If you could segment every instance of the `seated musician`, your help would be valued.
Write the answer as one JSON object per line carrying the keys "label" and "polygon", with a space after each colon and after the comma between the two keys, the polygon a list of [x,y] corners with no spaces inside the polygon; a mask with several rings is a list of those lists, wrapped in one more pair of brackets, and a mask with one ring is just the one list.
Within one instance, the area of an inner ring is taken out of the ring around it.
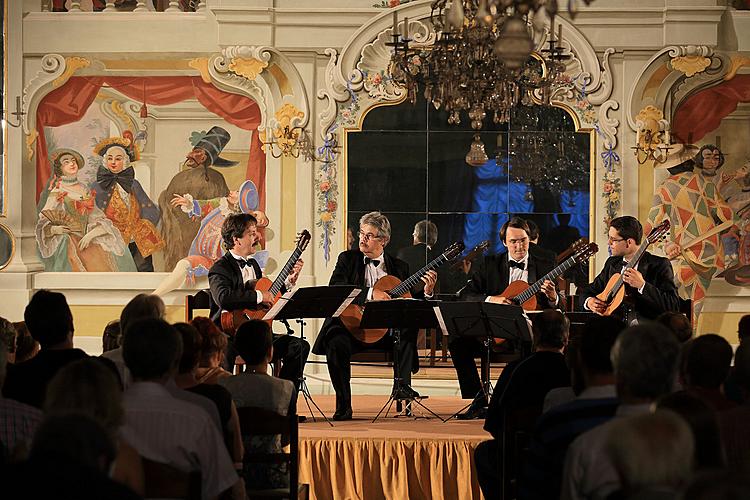
{"label": "seated musician", "polygon": [[[391,237],[391,227],[387,218],[377,211],[363,215],[359,222],[359,249],[345,251],[340,254],[328,285],[353,285],[363,290],[353,302],[363,304],[368,300],[386,300],[391,298],[387,293],[373,287],[379,279],[389,274],[403,281],[409,277],[408,263],[383,252]],[[353,337],[338,318],[329,318],[324,323],[313,347],[313,354],[326,355],[328,368],[332,384],[336,393],[336,410],[333,416],[333,420],[351,420],[352,414],[350,378],[351,378],[351,355],[370,347],[379,348],[388,351],[392,350],[393,342],[390,335],[386,335],[376,343],[366,344]],[[412,372],[418,368],[416,346],[417,330],[406,329],[401,332],[400,351],[400,366],[394,366],[394,377],[400,377],[406,385],[408,395],[413,397],[419,396],[409,387]],[[430,271],[422,280],[424,284],[424,295],[428,297],[432,296],[436,278],[435,271]]]}
{"label": "seated musician", "polygon": [[[256,250],[255,243],[258,238],[257,221],[253,215],[244,213],[236,213],[228,216],[222,225],[221,234],[228,251],[214,263],[209,272],[210,291],[213,300],[211,306],[211,317],[217,323],[222,311],[232,311],[240,309],[255,309],[272,306],[274,298],[268,291],[254,290],[254,282],[263,275],[260,266],[252,257]],[[278,377],[294,382],[296,386],[300,383],[306,361],[309,354],[310,346],[305,340],[289,335],[274,335],[274,355],[272,362],[280,359],[283,363]],[[237,351],[232,338],[229,338],[225,359],[231,373]],[[303,264],[301,259],[296,263],[287,280],[286,286],[290,287],[295,285]]]}
{"label": "seated musician", "polygon": [[[473,272],[468,284],[461,292],[461,299],[493,302],[503,304],[511,304],[510,299],[501,295],[510,284],[519,280],[532,284],[554,269],[556,261],[546,259],[538,254],[529,252],[529,229],[525,220],[519,217],[513,217],[501,227],[499,234],[508,251],[498,255],[491,255],[483,257],[477,270]],[[483,390],[474,359],[482,353],[481,341],[471,337],[452,336],[448,345],[452,360],[457,373],[462,399],[475,399],[466,412],[457,416],[461,419],[484,418],[486,414],[487,400]],[[563,300],[552,281],[546,280],[541,286],[541,292],[537,294],[538,309],[563,308]]]}
{"label": "seated musician", "polygon": [[[668,259],[653,255],[646,251],[633,269],[626,270],[623,276],[625,287],[625,300],[612,314],[630,324],[636,323],[640,320],[653,320],[662,313],[668,311],[679,311],[679,301],[672,268]],[[601,315],[606,311],[607,304],[595,296],[605,290],[610,279],[614,274],[622,272],[624,266],[638,251],[643,234],[642,225],[634,216],[621,216],[610,221],[608,242],[611,255],[606,261],[602,270],[592,283],[582,289],[580,295],[583,308]]]}

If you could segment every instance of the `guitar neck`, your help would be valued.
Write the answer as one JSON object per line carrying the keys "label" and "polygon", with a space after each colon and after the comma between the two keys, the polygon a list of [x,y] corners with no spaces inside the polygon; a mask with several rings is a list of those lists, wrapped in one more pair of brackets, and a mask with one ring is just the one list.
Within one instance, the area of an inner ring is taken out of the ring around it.
{"label": "guitar neck", "polygon": [[577,263],[577,259],[575,256],[571,256],[551,271],[538,280],[523,292],[515,297],[513,298],[517,303],[522,304],[538,293],[540,291],[544,281],[549,280],[553,282]]}
{"label": "guitar neck", "polygon": [[298,246],[292,254],[282,269],[277,276],[268,292],[274,296],[280,292],[286,280],[297,261],[302,254],[302,250]]}
{"label": "guitar neck", "polygon": [[420,281],[422,276],[424,276],[427,272],[437,268],[449,259],[442,253],[440,256],[436,258],[425,266],[395,287],[387,292],[391,297],[396,298],[404,295]]}
{"label": "guitar neck", "polygon": [[[632,269],[636,267],[639,261],[644,254],[650,243],[648,239],[646,239],[639,248],[630,260],[624,267],[623,271],[627,269]],[[607,302],[611,302],[615,297],[624,284],[623,275],[622,271],[615,284],[610,292],[607,297]]]}

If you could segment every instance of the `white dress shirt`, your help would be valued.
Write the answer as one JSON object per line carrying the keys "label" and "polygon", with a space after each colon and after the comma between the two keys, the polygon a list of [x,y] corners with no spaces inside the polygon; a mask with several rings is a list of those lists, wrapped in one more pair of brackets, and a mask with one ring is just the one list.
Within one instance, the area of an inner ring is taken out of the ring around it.
{"label": "white dress shirt", "polygon": [[[250,281],[259,279],[262,276],[256,276],[254,266],[248,264],[240,267],[244,283],[246,284]],[[253,257],[244,258],[239,256],[230,250],[229,251],[232,257],[239,261],[247,261]],[[261,304],[263,301],[263,296],[262,291],[256,290],[257,304]]]}
{"label": "white dress shirt", "polygon": [[[365,266],[365,285],[368,289],[367,294],[367,300],[372,300],[373,292],[373,288],[372,288],[377,281],[388,274],[384,262],[384,253],[379,256],[372,259]],[[378,265],[376,267],[373,261],[378,261]]]}

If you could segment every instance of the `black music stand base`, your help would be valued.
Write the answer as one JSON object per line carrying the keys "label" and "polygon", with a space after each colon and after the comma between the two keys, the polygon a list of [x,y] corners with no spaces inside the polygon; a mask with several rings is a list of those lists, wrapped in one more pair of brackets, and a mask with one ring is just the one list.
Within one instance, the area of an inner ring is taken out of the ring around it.
{"label": "black music stand base", "polygon": [[[305,378],[304,373],[298,377],[298,392],[302,393],[306,405],[311,415],[313,422],[317,422],[313,406],[323,419],[332,427],[335,425],[328,419],[320,408],[315,402],[313,397],[310,392]],[[303,319],[298,319],[294,320],[300,325],[300,338],[305,341],[304,331],[304,327],[306,324]]]}
{"label": "black music stand base", "polygon": [[492,337],[486,337],[482,343],[485,349],[486,363],[482,363],[480,376],[481,380],[481,388],[469,403],[447,418],[442,421],[444,422],[456,418],[476,403],[482,399],[489,403],[493,390],[491,379],[491,357],[492,345],[494,341]]}
{"label": "black music stand base", "polygon": [[[394,348],[394,376],[393,380],[394,384],[393,389],[389,398],[375,417],[371,422],[375,423],[385,410],[385,417],[387,417],[394,402],[396,402],[399,413],[396,415],[413,416],[412,411],[412,406],[415,403],[424,410],[439,419],[444,420],[440,416],[423,404],[421,400],[427,398],[422,396],[414,397],[415,391],[407,384],[397,374],[400,367],[400,339],[401,333],[399,329],[393,329],[392,333]],[[404,402],[407,404],[401,409]]]}

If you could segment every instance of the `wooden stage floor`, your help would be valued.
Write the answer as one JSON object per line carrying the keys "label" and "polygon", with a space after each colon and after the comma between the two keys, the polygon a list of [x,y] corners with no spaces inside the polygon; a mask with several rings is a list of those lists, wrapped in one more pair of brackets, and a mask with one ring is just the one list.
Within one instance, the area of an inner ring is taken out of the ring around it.
{"label": "wooden stage floor", "polygon": [[[473,451],[478,443],[491,437],[482,428],[483,420],[463,421],[452,419],[445,423],[414,406],[414,415],[426,415],[430,418],[394,417],[395,403],[390,414],[373,423],[373,418],[387,400],[386,396],[354,395],[353,399],[354,419],[346,422],[333,422],[333,428],[317,415],[318,422],[312,421],[306,405],[301,398],[298,402],[298,414],[308,416],[308,421],[299,425],[300,443],[300,481],[310,485],[311,499],[481,499],[474,466]],[[433,411],[445,419],[461,408],[468,402],[455,397],[430,397],[422,402]],[[313,398],[327,416],[331,416],[335,406],[335,396],[329,395],[321,396],[317,395]]]}

